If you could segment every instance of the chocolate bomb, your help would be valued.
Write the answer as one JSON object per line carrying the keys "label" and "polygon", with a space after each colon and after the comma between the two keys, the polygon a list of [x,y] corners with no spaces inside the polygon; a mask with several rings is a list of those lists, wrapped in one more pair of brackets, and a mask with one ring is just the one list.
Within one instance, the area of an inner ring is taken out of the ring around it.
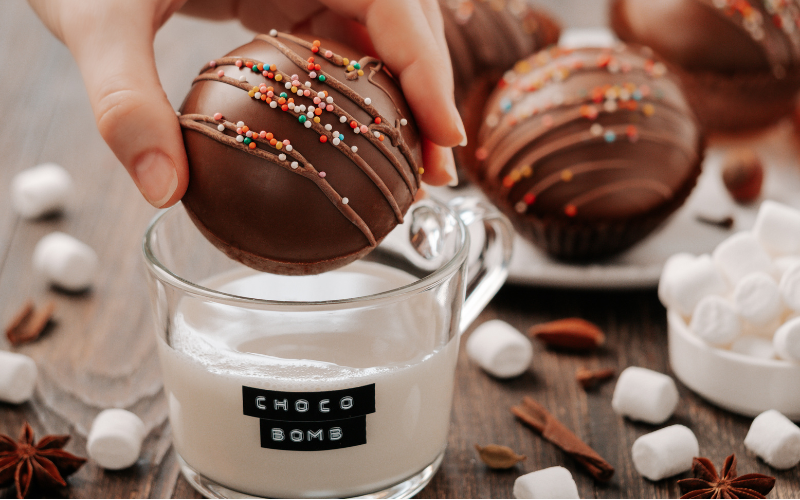
{"label": "chocolate bomb", "polygon": [[800,0],[767,1],[755,0],[614,0],[611,5],[610,23],[621,40],[650,46],[669,62],[680,67],[686,94],[704,126],[712,130],[733,131],[767,126],[791,112],[800,83]]}
{"label": "chocolate bomb", "polygon": [[180,108],[180,120],[190,168],[190,182],[182,203],[196,226],[208,240],[228,256],[255,269],[278,274],[297,275],[315,274],[341,267],[369,253],[403,218],[420,187],[421,161],[420,139],[412,115],[398,86],[381,61],[329,41],[313,41],[272,30],[269,35],[257,35],[253,41],[204,66]]}
{"label": "chocolate bomb", "polygon": [[507,73],[487,103],[479,136],[475,167],[470,174],[497,206],[507,214],[522,234],[555,257],[572,260],[596,259],[622,251],[647,235],[684,202],[700,173],[703,141],[699,126],[681,90],[678,79],[646,48],[619,46],[614,48],[548,49],[529,57]]}

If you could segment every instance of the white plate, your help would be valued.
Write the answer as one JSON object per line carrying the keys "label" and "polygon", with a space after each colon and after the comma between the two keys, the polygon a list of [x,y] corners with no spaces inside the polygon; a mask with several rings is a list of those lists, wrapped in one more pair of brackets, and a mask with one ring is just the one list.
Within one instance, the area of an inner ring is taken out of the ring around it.
{"label": "white plate", "polygon": [[[734,232],[751,228],[754,222],[759,202],[746,206],[737,205],[727,193],[721,179],[720,168],[725,152],[734,147],[750,147],[757,151],[766,167],[762,199],[773,199],[800,208],[800,165],[797,142],[791,123],[785,122],[757,137],[715,140],[707,150],[702,172],[697,186],[683,207],[661,228],[631,249],[610,260],[584,265],[567,264],[550,258],[521,237],[517,237],[508,279],[509,283],[524,285],[592,289],[631,289],[657,286],[663,264],[670,255],[682,251],[698,254],[711,252],[718,243]],[[432,194],[438,198],[481,194],[476,187],[471,186],[461,189],[431,188]],[[733,216],[735,226],[729,230],[698,222],[695,217],[699,214],[714,218]]]}

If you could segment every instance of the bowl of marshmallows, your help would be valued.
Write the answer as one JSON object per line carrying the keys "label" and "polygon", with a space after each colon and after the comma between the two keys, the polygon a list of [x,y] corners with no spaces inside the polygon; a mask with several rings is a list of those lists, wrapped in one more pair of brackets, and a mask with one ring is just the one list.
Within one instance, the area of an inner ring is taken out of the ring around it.
{"label": "bowl of marshmallows", "polygon": [[669,354],[673,372],[686,386],[716,405],[746,416],[754,416],[772,408],[795,420],[800,419],[800,210],[772,201],[766,201],[761,204],[753,230],[736,233],[718,245],[712,253],[698,256],[685,253],[674,254],[665,264],[659,284],[659,298],[668,310]]}

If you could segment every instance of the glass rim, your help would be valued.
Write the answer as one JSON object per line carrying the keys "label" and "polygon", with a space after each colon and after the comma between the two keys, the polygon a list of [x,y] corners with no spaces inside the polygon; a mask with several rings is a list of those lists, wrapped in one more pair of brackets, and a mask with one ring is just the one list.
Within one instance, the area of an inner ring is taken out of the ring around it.
{"label": "glass rim", "polygon": [[388,300],[395,301],[415,294],[419,291],[433,287],[452,276],[467,259],[470,236],[465,223],[449,206],[437,200],[429,198],[422,201],[430,202],[445,210],[456,222],[459,232],[460,247],[448,261],[429,274],[406,285],[374,294],[348,298],[320,301],[285,301],[262,299],[232,294],[203,286],[180,276],[171,270],[157,258],[151,247],[152,238],[155,230],[167,216],[182,208],[182,203],[160,210],[149,222],[142,241],[142,249],[147,267],[156,279],[192,295],[205,298],[220,303],[226,303],[232,305],[274,307],[293,309],[328,306],[361,306],[367,303]]}

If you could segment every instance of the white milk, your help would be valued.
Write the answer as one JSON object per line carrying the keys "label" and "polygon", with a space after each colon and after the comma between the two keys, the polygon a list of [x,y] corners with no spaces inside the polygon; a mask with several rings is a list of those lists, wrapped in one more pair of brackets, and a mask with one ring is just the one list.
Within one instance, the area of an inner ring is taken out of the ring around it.
{"label": "white milk", "polygon": [[[259,496],[300,497],[353,496],[381,490],[409,478],[433,462],[446,446],[459,337],[447,341],[453,320],[450,310],[435,302],[435,294],[426,293],[391,307],[301,313],[247,310],[188,298],[181,299],[169,332],[172,348],[159,337],[159,348],[176,450],[191,467],[213,481],[235,490]],[[366,444],[334,450],[300,451],[262,448],[259,419],[243,414],[242,387],[291,392],[327,391],[357,387],[375,383],[375,412],[366,416]],[[367,295],[402,286],[416,280],[408,274],[372,263],[358,262],[338,271],[307,278],[283,277],[242,270],[207,281],[206,286],[238,295],[279,300],[323,300]]]}

